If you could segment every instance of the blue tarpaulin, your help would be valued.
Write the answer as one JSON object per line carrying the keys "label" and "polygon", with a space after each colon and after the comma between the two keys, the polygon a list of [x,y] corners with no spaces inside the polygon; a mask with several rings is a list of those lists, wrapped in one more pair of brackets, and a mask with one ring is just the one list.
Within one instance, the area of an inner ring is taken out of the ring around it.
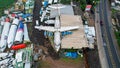
{"label": "blue tarpaulin", "polygon": [[53,33],[51,32],[44,31],[44,36],[53,36]]}
{"label": "blue tarpaulin", "polygon": [[41,16],[43,12],[41,8],[39,14],[40,12],[40,14]]}
{"label": "blue tarpaulin", "polygon": [[44,7],[47,7],[48,5],[48,1],[44,1]]}
{"label": "blue tarpaulin", "polygon": [[20,23],[18,27],[20,29],[24,29],[24,26],[23,21],[20,21]]}
{"label": "blue tarpaulin", "polygon": [[28,13],[29,14],[24,14],[23,13],[22,18],[26,18],[32,15]]}
{"label": "blue tarpaulin", "polygon": [[69,35],[73,33],[70,31],[64,31],[66,32],[62,32],[62,36]]}
{"label": "blue tarpaulin", "polygon": [[65,57],[73,58],[77,58],[78,56],[77,52],[66,52],[65,55]]}

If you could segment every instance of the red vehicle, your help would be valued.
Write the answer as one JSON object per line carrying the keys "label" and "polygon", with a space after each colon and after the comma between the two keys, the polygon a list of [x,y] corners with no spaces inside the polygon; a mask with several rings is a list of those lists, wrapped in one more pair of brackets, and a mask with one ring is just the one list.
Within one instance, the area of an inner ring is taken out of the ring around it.
{"label": "red vehicle", "polygon": [[26,47],[26,44],[22,43],[24,44],[20,44],[14,45],[10,48],[13,50],[15,50],[22,49]]}

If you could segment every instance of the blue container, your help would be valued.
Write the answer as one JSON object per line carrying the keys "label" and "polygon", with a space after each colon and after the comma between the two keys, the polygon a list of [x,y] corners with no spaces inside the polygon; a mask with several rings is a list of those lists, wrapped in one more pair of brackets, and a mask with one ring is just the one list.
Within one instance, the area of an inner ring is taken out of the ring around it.
{"label": "blue container", "polygon": [[22,18],[26,18],[32,15],[28,13],[27,14],[23,14],[22,17]]}

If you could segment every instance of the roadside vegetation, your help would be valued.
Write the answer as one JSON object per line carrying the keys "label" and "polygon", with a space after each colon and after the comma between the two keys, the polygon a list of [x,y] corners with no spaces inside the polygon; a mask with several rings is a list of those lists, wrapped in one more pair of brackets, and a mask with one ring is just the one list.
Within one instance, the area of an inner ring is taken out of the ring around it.
{"label": "roadside vegetation", "polygon": [[120,12],[120,11],[113,8],[111,10],[112,14],[112,18],[116,18],[115,17],[118,12]]}
{"label": "roadside vegetation", "polygon": [[71,0],[60,0],[60,3],[65,4],[70,4]]}
{"label": "roadside vegetation", "polygon": [[100,3],[99,2],[99,0],[61,0],[61,3],[64,4],[70,4],[71,1],[74,1],[72,2],[79,4],[76,6],[79,6],[82,10],[83,11],[84,11],[87,4],[91,4],[93,7],[97,5],[96,4]]}
{"label": "roadside vegetation", "polygon": [[119,46],[120,48],[120,31],[116,32],[115,31],[116,38]]}
{"label": "roadside vegetation", "polygon": [[112,25],[115,27],[114,32],[114,33],[116,37],[117,42],[120,48],[120,22],[119,24],[120,20],[119,21],[120,17],[119,19],[120,13],[120,11],[113,8],[111,10],[112,14],[112,18],[115,22],[115,25]]}
{"label": "roadside vegetation", "polygon": [[4,16],[4,10],[9,8],[14,5],[12,4],[16,1],[14,0],[0,0],[0,18],[3,14]]}

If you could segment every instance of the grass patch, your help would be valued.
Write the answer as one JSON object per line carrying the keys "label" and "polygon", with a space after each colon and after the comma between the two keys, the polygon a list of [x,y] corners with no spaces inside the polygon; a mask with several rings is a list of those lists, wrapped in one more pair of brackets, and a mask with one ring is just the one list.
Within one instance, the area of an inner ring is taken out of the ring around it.
{"label": "grass patch", "polygon": [[50,36],[48,37],[52,46],[53,44],[54,46],[54,36]]}
{"label": "grass patch", "polygon": [[74,59],[65,57],[60,58],[60,60],[66,62],[67,63],[71,63],[76,64],[81,62],[79,61],[83,61],[83,58],[79,56],[78,57]]}
{"label": "grass patch", "polygon": [[44,61],[40,61],[42,62],[39,62],[38,67],[39,68],[51,68],[49,63]]}

